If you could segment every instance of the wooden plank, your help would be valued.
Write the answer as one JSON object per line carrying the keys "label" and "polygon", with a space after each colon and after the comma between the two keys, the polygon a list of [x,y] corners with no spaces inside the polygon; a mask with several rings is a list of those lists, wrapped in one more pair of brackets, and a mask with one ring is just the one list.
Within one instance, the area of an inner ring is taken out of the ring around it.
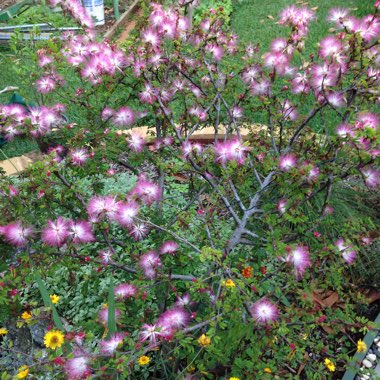
{"label": "wooden plank", "polygon": [[139,4],[141,0],[135,0],[127,10],[128,11],[124,12],[111,28],[104,36],[104,40],[107,39],[111,39],[114,35],[116,33],[117,29],[124,26],[126,22],[130,19],[131,16],[135,14],[135,13],[139,7]]}

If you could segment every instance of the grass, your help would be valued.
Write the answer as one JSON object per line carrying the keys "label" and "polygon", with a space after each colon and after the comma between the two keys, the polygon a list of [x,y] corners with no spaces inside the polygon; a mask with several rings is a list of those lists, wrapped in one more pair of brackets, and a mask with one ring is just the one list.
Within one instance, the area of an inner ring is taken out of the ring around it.
{"label": "grass", "polygon": [[[1,90],[8,86],[22,86],[21,80],[16,74],[14,69],[9,59],[9,51],[3,48],[0,51],[0,90]],[[20,137],[9,143],[1,147],[2,150],[8,158],[17,157],[34,150],[37,150],[38,148],[37,144],[32,140],[25,137]],[[0,94],[0,104],[4,104],[8,103],[12,95],[12,92],[8,92],[6,93]],[[2,152],[0,152],[0,161],[6,159]]]}
{"label": "grass", "polygon": [[[278,16],[282,9],[292,4],[296,4],[296,1],[284,0],[267,1],[259,0],[242,0],[234,2],[234,10],[231,16],[231,24],[233,29],[239,36],[242,42],[247,43],[259,43],[266,50],[270,46],[270,42],[276,37],[285,36],[289,29],[277,24]],[[310,0],[304,3],[310,8],[317,7],[316,13],[317,19],[311,23],[310,30],[306,47],[306,52],[310,53],[315,50],[316,44],[322,37],[328,34],[328,31],[333,25],[325,20],[329,9],[336,7],[352,8],[352,15],[360,17],[373,12],[373,0]]]}

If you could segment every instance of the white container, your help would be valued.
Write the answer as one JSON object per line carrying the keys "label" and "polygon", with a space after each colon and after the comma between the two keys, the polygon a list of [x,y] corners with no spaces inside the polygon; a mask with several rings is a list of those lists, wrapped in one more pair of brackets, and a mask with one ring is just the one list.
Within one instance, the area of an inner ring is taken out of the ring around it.
{"label": "white container", "polygon": [[86,11],[91,17],[95,18],[95,25],[104,25],[105,21],[104,8],[104,1],[102,0],[83,0],[83,4]]}

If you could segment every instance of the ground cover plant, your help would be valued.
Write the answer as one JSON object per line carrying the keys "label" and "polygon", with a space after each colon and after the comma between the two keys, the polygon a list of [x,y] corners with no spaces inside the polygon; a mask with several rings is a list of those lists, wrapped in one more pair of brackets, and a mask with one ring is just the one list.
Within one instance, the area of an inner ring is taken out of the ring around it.
{"label": "ground cover plant", "polygon": [[[5,105],[0,108],[1,131],[10,140],[21,134],[36,139],[47,153],[46,158],[19,177],[1,177],[0,245],[5,262],[1,269],[1,361],[3,379],[19,378],[190,379],[341,378],[353,352],[366,349],[357,336],[378,327],[357,312],[369,302],[358,285],[349,281],[351,268],[376,246],[376,226],[372,213],[344,216],[345,192],[363,188],[373,195],[379,184],[379,115],[372,110],[379,98],[379,0],[374,5],[370,14],[357,18],[345,9],[332,9],[327,16],[335,30],[324,35],[313,55],[305,54],[309,27],[318,14],[305,6],[291,5],[278,15],[284,36],[274,39],[268,50],[261,50],[256,41],[244,46],[230,29],[222,7],[212,9],[200,20],[194,19],[196,2],[180,2],[174,7],[151,3],[142,32],[123,49],[96,39],[93,24],[78,2],[51,0],[52,7],[58,4],[83,28],[82,34],[65,33],[63,39],[37,43],[36,50],[22,49],[17,54],[35,62],[22,70],[29,71],[37,96],[35,108]],[[25,350],[17,341],[21,331],[38,343]],[[209,141],[201,141],[194,133],[210,126],[215,130]],[[252,115],[259,115],[264,124],[252,124]]]}

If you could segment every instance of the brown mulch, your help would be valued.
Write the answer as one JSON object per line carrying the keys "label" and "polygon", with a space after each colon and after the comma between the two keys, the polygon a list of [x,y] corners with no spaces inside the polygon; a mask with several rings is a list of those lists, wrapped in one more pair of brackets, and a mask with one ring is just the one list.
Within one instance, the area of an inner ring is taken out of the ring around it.
{"label": "brown mulch", "polygon": [[0,0],[0,10],[3,10],[15,4],[21,0]]}

